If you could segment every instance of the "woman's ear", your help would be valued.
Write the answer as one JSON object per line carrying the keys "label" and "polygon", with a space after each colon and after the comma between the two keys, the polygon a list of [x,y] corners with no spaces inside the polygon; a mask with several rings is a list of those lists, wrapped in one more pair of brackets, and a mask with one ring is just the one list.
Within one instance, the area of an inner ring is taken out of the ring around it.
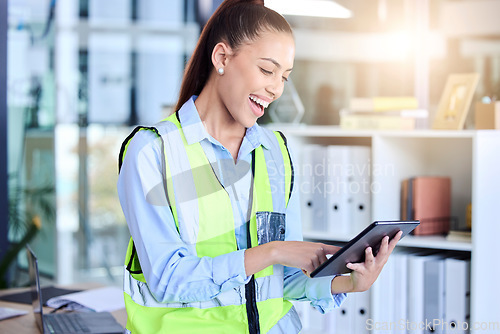
{"label": "woman's ear", "polygon": [[[223,42],[218,42],[215,46],[212,53],[212,58],[211,56],[212,63],[216,71],[220,72],[218,73],[224,72],[224,69],[231,54],[231,50],[230,48],[227,44]],[[222,71],[220,70],[222,67]]]}

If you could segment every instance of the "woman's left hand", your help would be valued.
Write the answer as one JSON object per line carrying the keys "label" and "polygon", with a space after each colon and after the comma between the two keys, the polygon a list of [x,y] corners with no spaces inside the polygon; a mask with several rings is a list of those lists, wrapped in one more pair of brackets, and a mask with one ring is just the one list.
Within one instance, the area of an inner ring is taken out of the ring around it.
{"label": "woman's left hand", "polygon": [[349,263],[345,266],[354,271],[350,273],[350,278],[352,286],[352,292],[359,292],[368,290],[375,281],[386,263],[390,255],[401,237],[402,233],[400,230],[393,239],[389,241],[389,237],[387,236],[383,238],[378,252],[376,256],[373,255],[372,248],[368,247],[365,251],[365,261],[361,263]]}

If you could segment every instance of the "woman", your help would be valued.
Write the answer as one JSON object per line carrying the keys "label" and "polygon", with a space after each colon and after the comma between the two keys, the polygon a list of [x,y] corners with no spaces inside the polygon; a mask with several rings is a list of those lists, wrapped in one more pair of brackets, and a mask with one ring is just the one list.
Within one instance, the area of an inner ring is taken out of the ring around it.
{"label": "woman", "polygon": [[187,67],[175,113],[152,128],[137,128],[125,142],[120,156],[119,197],[132,236],[127,253],[124,286],[128,317],[127,331],[138,333],[299,333],[301,326],[297,314],[288,300],[307,300],[322,313],[340,305],[348,292],[365,291],[375,281],[399,237],[389,242],[385,238],[376,258],[367,248],[365,263],[348,264],[354,271],[351,275],[311,279],[307,275],[339,248],[329,245],[302,241],[298,194],[293,185],[293,167],[284,136],[258,126],[256,122],[269,104],[281,96],[284,85],[292,70],[295,47],[291,28],[283,17],[263,5],[263,1],[227,0],[221,4],[206,25]]}

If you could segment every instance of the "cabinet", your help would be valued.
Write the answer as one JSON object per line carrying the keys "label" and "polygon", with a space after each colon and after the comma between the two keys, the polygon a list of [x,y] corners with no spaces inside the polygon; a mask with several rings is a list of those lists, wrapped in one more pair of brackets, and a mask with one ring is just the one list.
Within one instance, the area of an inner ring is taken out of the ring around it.
{"label": "cabinet", "polygon": [[[500,311],[500,292],[497,288],[500,275],[500,266],[496,265],[495,249],[500,233],[500,219],[497,214],[500,203],[498,199],[500,191],[500,131],[488,130],[445,131],[427,130],[405,132],[401,131],[347,131],[328,126],[272,126],[280,129],[288,138],[293,150],[298,151],[303,144],[310,143],[326,145],[362,145],[371,147],[371,182],[379,186],[371,194],[371,220],[388,220],[399,219],[400,180],[416,175],[445,175],[450,177],[452,181],[451,215],[458,217],[460,225],[465,225],[465,210],[467,203],[472,203],[472,222],[473,230],[471,242],[451,242],[440,236],[407,236],[398,244],[398,248],[409,248],[432,249],[439,252],[454,251],[470,253],[471,261],[470,328],[492,325],[500,326],[498,322]],[[340,242],[349,240],[344,236],[340,237],[304,231],[304,239],[336,241]]]}

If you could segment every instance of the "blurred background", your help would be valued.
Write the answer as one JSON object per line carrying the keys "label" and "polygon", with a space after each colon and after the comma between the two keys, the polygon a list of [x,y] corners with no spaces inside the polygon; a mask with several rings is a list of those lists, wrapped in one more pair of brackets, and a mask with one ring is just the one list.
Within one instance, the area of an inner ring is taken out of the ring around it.
{"label": "blurred background", "polygon": [[[151,125],[168,115],[176,101],[183,71],[205,22],[221,0],[3,0],[1,16],[2,56],[6,78],[0,86],[8,108],[2,111],[7,120],[2,126],[7,138],[6,142],[0,141],[3,161],[7,161],[7,191],[0,190],[5,215],[0,221],[0,250],[5,253],[28,238],[38,256],[41,274],[48,280],[63,284],[87,281],[95,281],[121,286],[124,260],[129,234],[116,194],[117,159],[121,143],[136,124]],[[295,31],[296,57],[289,89],[294,89],[306,113],[297,119],[306,124],[339,125],[339,112],[354,97],[389,96],[415,96],[421,108],[428,109],[431,118],[435,113],[449,73],[480,73],[480,79],[474,99],[500,99],[500,0],[337,0],[340,12],[329,17],[284,14]],[[8,264],[7,284],[13,286],[26,284],[20,278],[25,267],[23,256],[14,256]],[[272,122],[267,115],[260,122]]]}

